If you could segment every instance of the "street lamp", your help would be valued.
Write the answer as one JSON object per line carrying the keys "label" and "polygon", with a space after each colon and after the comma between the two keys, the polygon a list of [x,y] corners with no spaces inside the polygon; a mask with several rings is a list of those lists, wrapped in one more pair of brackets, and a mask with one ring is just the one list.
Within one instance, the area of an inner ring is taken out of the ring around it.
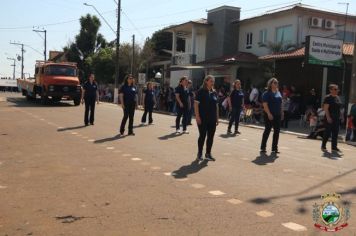
{"label": "street lamp", "polygon": [[94,6],[86,3],[83,4],[86,6],[90,6],[94,8],[94,9],[104,21],[116,35],[116,58],[115,73],[114,88],[115,86],[114,93],[114,103],[118,103],[118,89],[119,69],[119,57],[120,37],[120,26],[121,6],[121,0],[118,0],[118,2],[114,1],[116,4],[117,2],[117,28],[116,33],[113,29],[105,19]]}
{"label": "street lamp", "polygon": [[104,21],[108,26],[114,33],[115,35],[116,33],[115,31],[111,26],[102,15],[96,8],[95,6],[87,3],[83,3],[83,5],[88,6],[93,8],[97,13]]}

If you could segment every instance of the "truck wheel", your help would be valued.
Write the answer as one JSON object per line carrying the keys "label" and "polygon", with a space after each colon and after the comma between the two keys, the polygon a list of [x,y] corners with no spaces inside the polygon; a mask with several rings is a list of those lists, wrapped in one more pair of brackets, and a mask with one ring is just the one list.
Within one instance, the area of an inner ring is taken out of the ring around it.
{"label": "truck wheel", "polygon": [[56,103],[57,102],[61,101],[62,97],[54,97],[53,96],[52,101]]}
{"label": "truck wheel", "polygon": [[74,101],[74,105],[76,106],[80,105],[80,98],[76,98],[72,101]]}
{"label": "truck wheel", "polygon": [[48,103],[48,97],[44,95],[41,95],[41,104],[43,105],[47,105]]}

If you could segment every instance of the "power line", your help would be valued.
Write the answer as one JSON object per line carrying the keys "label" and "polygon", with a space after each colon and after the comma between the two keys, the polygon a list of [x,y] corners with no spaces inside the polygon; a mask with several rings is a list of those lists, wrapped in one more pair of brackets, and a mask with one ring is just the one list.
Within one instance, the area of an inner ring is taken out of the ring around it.
{"label": "power line", "polygon": [[144,37],[142,33],[140,31],[135,25],[124,11],[121,12],[126,16],[126,17],[130,23],[140,35],[142,38],[143,40],[144,38]]}

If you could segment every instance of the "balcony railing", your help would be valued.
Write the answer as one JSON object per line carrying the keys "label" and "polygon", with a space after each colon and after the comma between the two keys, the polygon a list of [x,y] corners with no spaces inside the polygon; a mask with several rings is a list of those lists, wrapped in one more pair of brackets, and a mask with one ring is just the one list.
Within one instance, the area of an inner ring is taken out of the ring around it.
{"label": "balcony railing", "polygon": [[191,65],[196,63],[196,57],[198,57],[194,54],[179,54],[173,57],[172,58],[172,65],[184,66]]}

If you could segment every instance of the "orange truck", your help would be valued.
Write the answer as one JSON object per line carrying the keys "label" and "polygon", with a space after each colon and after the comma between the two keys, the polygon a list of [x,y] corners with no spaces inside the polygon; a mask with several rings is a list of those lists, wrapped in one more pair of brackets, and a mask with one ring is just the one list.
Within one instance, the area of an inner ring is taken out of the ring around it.
{"label": "orange truck", "polygon": [[68,100],[73,100],[76,106],[80,104],[81,94],[81,89],[80,82],[78,76],[78,71],[76,63],[66,62],[57,63],[49,61],[36,61],[35,70],[35,79],[18,79],[17,82],[18,88],[22,93],[28,100],[35,99],[38,94],[41,98],[41,104],[48,104],[49,101],[58,102],[65,97]]}

